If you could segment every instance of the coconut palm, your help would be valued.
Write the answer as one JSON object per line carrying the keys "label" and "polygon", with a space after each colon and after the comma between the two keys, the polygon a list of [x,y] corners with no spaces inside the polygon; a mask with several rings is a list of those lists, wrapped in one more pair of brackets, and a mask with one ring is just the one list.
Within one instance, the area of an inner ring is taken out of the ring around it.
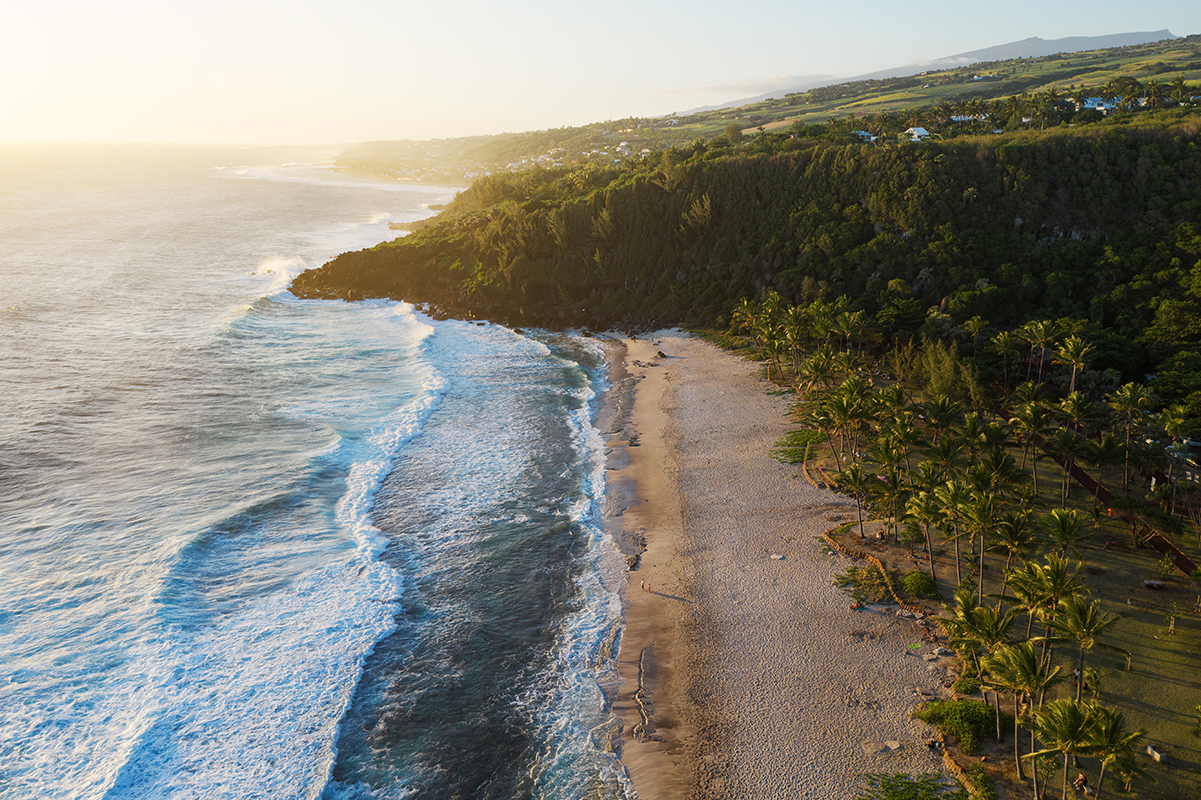
{"label": "coconut palm", "polygon": [[959,408],[952,400],[945,395],[938,395],[923,404],[922,411],[927,423],[934,431],[932,443],[937,444],[940,433],[950,428],[954,423],[959,413]]}
{"label": "coconut palm", "polygon": [[754,322],[756,315],[756,307],[754,302],[749,298],[744,297],[737,302],[734,308],[731,312],[731,332],[735,333],[748,332]]}
{"label": "coconut palm", "polygon": [[983,597],[985,537],[987,532],[996,525],[996,515],[993,504],[993,499],[990,494],[975,492],[965,505],[963,512],[964,523],[969,532],[969,538],[972,549],[972,554],[975,555],[977,540],[979,538],[979,575],[977,584],[978,594],[977,603],[982,602]]}
{"label": "coconut palm", "polygon": [[930,530],[930,526],[941,520],[941,504],[935,496],[927,491],[920,491],[910,496],[905,507],[905,514],[907,518],[922,525],[925,537],[927,554],[929,561],[931,578],[937,586]]}
{"label": "coconut palm", "polygon": [[834,445],[832,435],[837,429],[837,424],[830,410],[824,405],[809,408],[801,421],[806,427],[819,432],[825,436],[831,455],[835,457],[835,463],[840,475],[842,472],[841,460],[837,456],[837,451]]}
{"label": "coconut palm", "polygon": [[1105,707],[1095,703],[1089,703],[1088,712],[1093,720],[1090,743],[1092,755],[1099,757],[1101,766],[1096,788],[1096,800],[1100,800],[1107,768],[1115,765],[1122,771],[1130,774],[1141,772],[1134,757],[1142,748],[1140,739],[1147,733],[1144,729],[1131,732],[1127,731],[1124,715],[1118,710]]}
{"label": "coconut palm", "polygon": [[861,538],[865,538],[863,522],[863,502],[867,495],[869,478],[858,464],[854,464],[841,471],[835,483],[839,489],[848,494],[855,500],[859,527]]}
{"label": "coconut palm", "polygon": [[1067,419],[1071,421],[1079,432],[1083,433],[1091,429],[1096,420],[1096,407],[1081,392],[1072,392],[1059,403],[1059,412]]}
{"label": "coconut palm", "polygon": [[1036,352],[1038,353],[1038,371],[1035,379],[1040,383],[1042,382],[1047,348],[1053,345],[1058,334],[1057,327],[1053,321],[1047,320],[1035,320],[1027,323],[1018,330],[1018,335],[1030,345],[1030,360],[1027,371],[1026,381],[1031,380],[1031,372]]}
{"label": "coconut palm", "polygon": [[963,460],[964,447],[961,441],[954,437],[943,437],[929,447],[927,451],[928,462],[936,466],[944,481],[951,479],[956,473]]}
{"label": "coconut palm", "polygon": [[[1021,718],[1020,708],[1023,698],[1031,705],[1060,680],[1061,667],[1048,667],[1041,659],[1031,642],[1025,641],[1017,644],[1005,645],[994,650],[982,662],[993,688],[1013,693],[1014,705],[1015,760],[1019,780],[1023,779],[1018,731]],[[1034,773],[1035,787],[1037,796],[1037,766],[1035,763]],[[1034,743],[1032,733],[1031,740],[1031,751]]]}
{"label": "coconut palm", "polygon": [[1129,460],[1132,436],[1141,423],[1143,417],[1152,403],[1150,392],[1144,386],[1133,383],[1126,383],[1108,397],[1109,406],[1114,410],[1125,436],[1125,445],[1123,479],[1123,485],[1129,497]]}
{"label": "coconut palm", "polygon": [[1082,514],[1077,509],[1053,509],[1041,521],[1042,526],[1047,533],[1049,539],[1058,548],[1060,558],[1066,558],[1069,552],[1079,558],[1080,549],[1093,535],[1084,527]]}
{"label": "coconut palm", "polygon": [[907,488],[898,469],[894,467],[884,470],[883,474],[877,475],[877,480],[869,481],[869,495],[879,498],[882,507],[888,509],[888,516],[885,521],[886,529],[886,536],[890,532],[895,533],[895,523],[904,505]]}
{"label": "coconut palm", "polygon": [[948,481],[935,488],[933,493],[940,506],[940,513],[945,521],[950,524],[952,531],[952,538],[955,544],[956,586],[962,585],[960,549],[960,533],[958,527],[963,515],[969,496],[967,489],[962,483],[955,481]]}
{"label": "coconut palm", "polygon": [[978,340],[987,330],[990,324],[988,320],[976,315],[967,320],[963,324],[964,330],[971,336],[973,349],[973,361],[977,356]]}
{"label": "coconut palm", "polygon": [[[1036,440],[1051,432],[1055,427],[1050,415],[1043,406],[1030,402],[1018,408],[1014,413],[1010,422],[1011,426],[1017,433],[1023,446],[1021,468],[1024,469],[1028,451],[1035,444]],[[1034,487],[1037,492],[1037,463],[1033,467]]]}
{"label": "coconut palm", "polygon": [[[1033,528],[1030,524],[1028,512],[1011,511],[1002,514],[998,520],[993,548],[1004,550],[1007,555],[1002,574],[1007,576],[1014,556],[1026,554],[1034,544],[1036,540]],[[1001,599],[1005,598],[1007,584],[1003,581]]]}
{"label": "coconut palm", "polygon": [[1015,459],[1001,447],[993,446],[984,454],[979,463],[987,479],[988,490],[995,496],[1007,494],[1015,487],[1026,482],[1029,478],[1017,465]]}
{"label": "coconut palm", "polygon": [[1062,462],[1063,476],[1061,483],[1061,505],[1065,508],[1069,496],[1071,472],[1077,461],[1082,458],[1087,458],[1090,452],[1088,440],[1068,428],[1057,428],[1042,442],[1042,449],[1049,456],[1058,458]]}
{"label": "coconut palm", "polygon": [[1086,651],[1096,647],[1128,655],[1127,651],[1098,641],[1098,637],[1105,633],[1119,618],[1101,610],[1099,602],[1077,595],[1073,595],[1060,600],[1058,613],[1051,623],[1053,628],[1065,637],[1076,641],[1079,646],[1077,672],[1076,701],[1081,700],[1084,670],[1084,660]]}
{"label": "coconut palm", "polygon": [[1109,432],[1101,434],[1097,439],[1091,441],[1090,448],[1089,463],[1097,468],[1095,496],[1095,501],[1099,501],[1099,493],[1104,482],[1105,467],[1121,462],[1124,456],[1124,444]]}
{"label": "coconut palm", "polygon": [[1045,558],[1045,563],[1026,562],[1017,570],[1007,576],[1006,581],[1010,588],[1014,590],[1014,601],[1016,609],[1029,615],[1026,637],[1029,638],[1034,619],[1039,618],[1048,623],[1058,607],[1060,600],[1087,591],[1080,576],[1084,566],[1079,562],[1072,563],[1051,552]]}
{"label": "coconut palm", "polygon": [[1093,351],[1092,346],[1079,336],[1071,335],[1055,350],[1055,357],[1057,362],[1064,365],[1070,365],[1072,369],[1069,390],[1069,394],[1075,392],[1075,386],[1078,373],[1084,369],[1087,361]]}
{"label": "coconut palm", "polygon": [[1095,719],[1089,715],[1087,706],[1071,700],[1056,700],[1039,709],[1034,709],[1029,716],[1030,723],[1038,737],[1044,744],[1044,749],[1027,754],[1026,758],[1034,758],[1048,754],[1061,754],[1064,758],[1063,797],[1067,797],[1069,762],[1073,756],[1090,754],[1095,751],[1094,738]]}
{"label": "coconut palm", "polygon": [[1003,388],[1007,395],[1009,391],[1010,370],[1009,368],[1010,358],[1020,354],[1018,335],[1011,331],[1002,331],[993,336],[991,341],[995,349],[1002,355],[1003,363]]}
{"label": "coconut palm", "polygon": [[824,345],[815,351],[811,357],[800,365],[799,370],[800,384],[807,394],[812,392],[817,388],[825,389],[833,385],[835,372],[834,357],[833,352],[828,345]]}

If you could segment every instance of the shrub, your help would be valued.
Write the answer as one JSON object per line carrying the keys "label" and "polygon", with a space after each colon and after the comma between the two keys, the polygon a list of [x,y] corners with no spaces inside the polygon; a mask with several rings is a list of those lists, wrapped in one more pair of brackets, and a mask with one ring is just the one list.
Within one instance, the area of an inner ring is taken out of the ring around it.
{"label": "shrub", "polygon": [[903,579],[903,586],[906,593],[913,597],[921,599],[938,599],[939,595],[933,580],[928,574],[919,570],[915,570],[906,574]]}
{"label": "shrub", "polygon": [[[929,703],[921,707],[915,712],[915,716],[934,726],[945,735],[957,737],[960,743],[960,749],[966,754],[974,754],[977,750],[979,738],[989,732],[995,730],[996,722],[995,710],[986,703],[979,701],[961,699],[952,701],[938,701]],[[1013,724],[1012,717],[1002,712],[1002,729],[1011,728]]]}
{"label": "shrub", "polygon": [[864,776],[868,785],[857,795],[855,800],[969,800],[968,794],[960,787],[948,784],[939,774],[926,774],[911,776],[902,773],[890,774],[869,773]]}
{"label": "shrub", "polygon": [[986,773],[982,764],[977,763],[969,766],[966,772],[966,776],[968,781],[975,790],[974,795],[982,800],[994,800],[997,796],[995,788]]}
{"label": "shrub", "polygon": [[962,676],[955,681],[952,688],[957,694],[966,695],[974,695],[978,693],[980,689],[980,684],[976,678],[969,676]]}

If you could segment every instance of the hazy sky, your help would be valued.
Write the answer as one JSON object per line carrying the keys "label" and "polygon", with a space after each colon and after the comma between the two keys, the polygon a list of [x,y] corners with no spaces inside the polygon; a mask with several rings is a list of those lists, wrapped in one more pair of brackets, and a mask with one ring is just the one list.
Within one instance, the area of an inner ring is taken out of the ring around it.
{"label": "hazy sky", "polygon": [[651,116],[751,96],[814,74],[849,76],[1037,36],[1045,39],[1167,29],[1178,35],[1201,33],[1201,3],[1196,0],[1009,0],[1005,2],[867,0],[828,2],[809,0],[615,0],[582,4],[574,0],[428,0],[341,0],[211,0],[195,3],[131,0],[40,0],[10,4],[0,34],[0,141],[104,141],[334,143],[393,138],[429,138],[556,127],[630,116]]}

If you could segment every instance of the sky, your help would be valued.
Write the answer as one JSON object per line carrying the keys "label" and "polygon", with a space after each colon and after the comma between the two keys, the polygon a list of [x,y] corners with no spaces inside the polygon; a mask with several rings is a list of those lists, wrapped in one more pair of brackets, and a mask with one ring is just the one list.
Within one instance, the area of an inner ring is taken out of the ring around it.
{"label": "sky", "polygon": [[1033,37],[1048,39],[1167,29],[1177,35],[1201,34],[1201,3],[1196,0],[1009,0],[1005,3],[875,0],[824,2],[809,0],[613,0],[585,3],[574,0],[391,0],[209,0],[199,3],[130,0],[38,0],[5,10],[0,45],[0,142],[196,142],[266,144],[332,144],[384,139],[428,139],[559,127],[633,116],[656,116],[761,94],[820,75],[847,77]]}

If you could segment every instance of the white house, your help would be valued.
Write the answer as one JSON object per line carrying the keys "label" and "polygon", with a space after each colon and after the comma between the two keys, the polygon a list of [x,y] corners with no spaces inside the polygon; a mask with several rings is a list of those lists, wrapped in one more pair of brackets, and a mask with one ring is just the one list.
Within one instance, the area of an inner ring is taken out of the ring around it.
{"label": "white house", "polygon": [[877,137],[869,132],[864,131],[860,130],[856,130],[851,133],[857,136],[862,140],[866,142],[871,142],[876,141]]}
{"label": "white house", "polygon": [[1089,98],[1084,98],[1079,105],[1079,109],[1092,109],[1107,114],[1117,110],[1117,103],[1121,98],[1115,98],[1112,100],[1108,100],[1098,97],[1091,97]]}
{"label": "white house", "polygon": [[923,127],[911,127],[904,132],[909,135],[912,141],[922,141],[929,137],[930,133]]}

